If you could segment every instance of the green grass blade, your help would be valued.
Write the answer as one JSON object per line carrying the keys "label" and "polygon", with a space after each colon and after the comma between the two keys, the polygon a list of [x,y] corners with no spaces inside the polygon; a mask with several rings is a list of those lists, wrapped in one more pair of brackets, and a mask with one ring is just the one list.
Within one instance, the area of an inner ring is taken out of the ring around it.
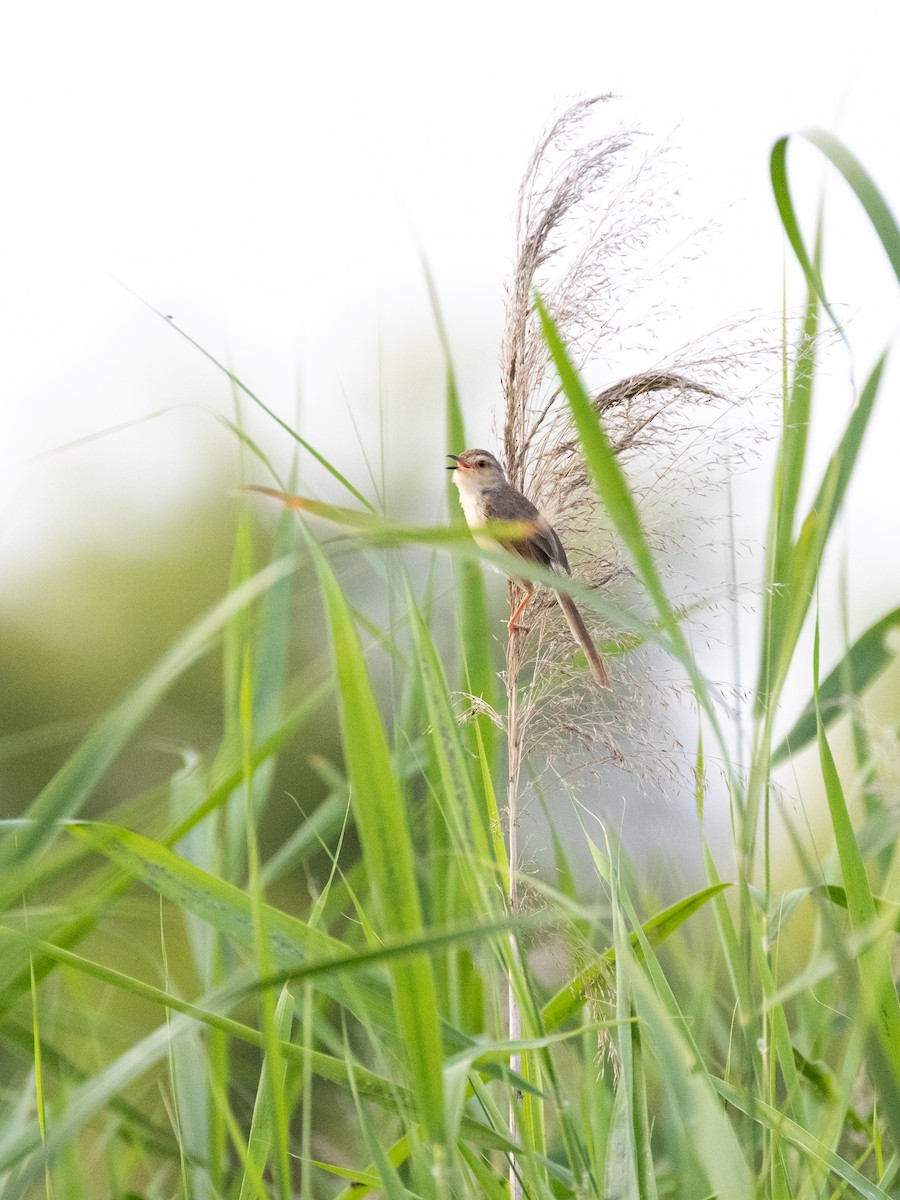
{"label": "green grass blade", "polygon": [[[181,909],[192,912],[243,948],[252,950],[255,936],[251,901],[246,892],[180,858],[165,846],[132,831],[98,823],[83,822],[69,826],[69,832],[107,857],[130,876],[140,880]],[[330,957],[352,958],[352,952],[344,943],[271,906],[266,906],[265,921],[275,967],[287,970],[298,966],[309,955],[326,961]],[[352,997],[336,977],[332,980],[326,972],[318,986],[353,1011],[358,1003],[364,1003],[370,1018],[389,1029],[393,1024],[387,991],[381,980],[363,972],[354,979]]]}
{"label": "green grass blade", "polygon": [[[767,572],[763,600],[760,672],[755,701],[757,714],[774,700],[771,695],[773,663],[779,658],[779,648],[783,624],[782,613],[787,599],[786,584],[794,548],[794,529],[805,465],[814,386],[819,313],[819,303],[815,290],[809,285],[804,321],[791,370],[790,389],[785,378],[786,399],[783,408],[782,435],[773,485],[767,545]],[[816,245],[815,264],[818,269],[821,256],[821,227]],[[787,356],[787,337],[783,353]]]}
{"label": "green grass blade", "polygon": [[[818,688],[819,714],[826,729],[847,710],[844,700],[859,697],[896,657],[888,645],[888,635],[900,626],[900,608],[896,608],[876,622],[858,638]],[[771,764],[775,766],[801,751],[816,737],[818,727],[815,698],[811,698],[790,730],[772,753]]]}
{"label": "green grass blade", "polygon": [[[792,520],[792,499],[795,504],[805,441],[804,409],[809,420],[806,392],[812,386],[812,376],[805,363],[803,347],[795,371],[795,387],[785,433],[779,486],[785,503],[779,518],[770,582],[774,588],[790,584],[787,567],[792,559],[789,524]],[[868,217],[897,276],[900,281],[900,230],[884,199],[863,167],[839,140],[822,130],[810,129],[798,135],[817,148],[836,167],[853,190]],[[822,302],[838,330],[842,327],[827,302],[820,269],[821,227],[820,222],[814,254],[810,257],[803,240],[790,191],[787,166],[788,136],[773,145],[770,164],[773,191],[787,236],[811,288],[804,334],[815,333],[814,296]],[[777,593],[770,593],[763,645],[765,654],[785,622],[777,618],[778,609],[783,611],[787,624],[785,640],[773,648],[782,680],[793,652],[793,632],[807,611],[794,594],[783,604]],[[777,701],[776,668],[762,663],[757,703]],[[875,368],[859,406],[873,401],[884,359]],[[847,475],[856,458],[849,443],[840,449],[847,450]],[[825,521],[819,530],[822,547],[829,536],[830,523]],[[857,411],[857,434],[864,430],[868,418]],[[800,457],[790,454],[789,438]],[[838,486],[838,505],[844,489]],[[817,570],[817,555],[811,557]],[[814,509],[823,499],[821,492]],[[812,345],[807,335],[805,345]]]}
{"label": "green grass blade", "polygon": [[671,1104],[684,1122],[691,1152],[700,1164],[711,1186],[714,1195],[731,1200],[753,1200],[755,1192],[752,1175],[739,1140],[713,1088],[711,1078],[697,1061],[694,1050],[666,1011],[650,984],[632,960],[627,965],[628,980],[634,1001],[636,1014],[647,1031],[647,1037],[659,1066],[661,1085]]}
{"label": "green grass blade", "polygon": [[[892,1121],[895,1134],[900,1133],[900,1003],[893,977],[890,947],[883,936],[860,953],[857,959],[860,986],[874,1035],[870,1040],[870,1070],[880,1090],[882,1103]],[[814,648],[814,693],[820,761],[851,923],[858,930],[876,921],[877,911],[865,866],[856,838],[837,768],[826,736],[819,706],[818,675],[819,628],[816,622]]]}
{"label": "green grass blade", "polygon": [[[570,407],[588,467],[593,477],[597,492],[634,562],[639,575],[658,614],[664,638],[656,637],[683,665],[691,679],[698,702],[703,708],[720,742],[724,744],[707,685],[700,673],[680,626],[678,614],[671,606],[644,532],[636,504],[598,416],[550,316],[540,297],[536,295],[535,300],[544,335]],[[595,597],[588,602],[599,611]]]}
{"label": "green grass blade", "polygon": [[[636,1017],[632,984],[633,949],[628,935],[621,877],[615,859],[603,864],[597,847],[592,845],[592,854],[599,869],[607,871],[611,890],[613,936],[612,955],[617,968],[614,988],[616,1013],[619,1023],[617,1044],[620,1070],[608,1142],[605,1176],[608,1194],[616,1194],[613,1188],[622,1187],[625,1195],[638,1200],[655,1200],[657,1193],[650,1139],[651,1125],[647,1103],[647,1081],[644,1051],[644,1032]],[[689,1187],[692,1181],[683,1180]]]}
{"label": "green grass blade", "polygon": [[535,301],[541,320],[543,332],[569,403],[580,439],[601,500],[630,553],[640,576],[675,647],[689,656],[644,533],[637,508],[604,430],[552,320],[540,298]]}
{"label": "green grass blade", "polygon": [[[268,1055],[264,1059],[254,1105],[248,1142],[248,1156],[238,1200],[251,1200],[260,1195],[259,1185],[265,1171],[273,1146],[281,1132],[273,1110],[272,1095],[273,1088],[284,1092],[284,1065],[280,1055],[276,1066],[279,1070],[279,1076],[272,1079],[273,1065]],[[293,1017],[293,999],[285,988],[279,998],[274,1015],[274,1032],[281,1043],[289,1041]]]}
{"label": "green grass blade", "polygon": [[[227,1015],[229,1011],[242,1002],[252,987],[245,974],[240,974],[195,1002],[183,1000],[171,993],[123,972],[4,926],[0,926],[0,940],[15,940],[48,956],[58,963],[130,996],[190,1018],[198,1025],[205,1026],[253,1047],[265,1048],[265,1037],[259,1030]],[[332,1083],[347,1084],[343,1061],[318,1051],[307,1051],[289,1042],[282,1042],[281,1054],[300,1065],[308,1052],[313,1073]],[[367,1098],[392,1105],[396,1096],[396,1086],[357,1065],[356,1070],[358,1088]],[[67,1073],[77,1077],[78,1068],[57,1055]],[[123,1109],[129,1120],[136,1123],[139,1119],[136,1111]]]}
{"label": "green grass blade", "polygon": [[[886,202],[871,178],[853,154],[834,136],[820,129],[809,129],[797,135],[816,147],[843,176],[858,198],[882,245],[896,276],[900,282],[900,230]],[[827,302],[820,273],[807,251],[799,226],[790,191],[787,167],[787,150],[790,136],[776,140],[771,153],[770,168],[772,186],[782,223],[794,252],[810,283],[815,289],[836,327],[840,329],[841,325]]]}
{"label": "green grass blade", "polygon": [[780,1137],[796,1146],[801,1152],[845,1182],[858,1195],[868,1200],[890,1200],[892,1193],[888,1193],[867,1178],[825,1144],[781,1111],[761,1100],[758,1096],[742,1094],[737,1088],[723,1080],[710,1076],[711,1083],[727,1103],[768,1128],[776,1131]]}
{"label": "green grass blade", "polygon": [[[293,578],[285,575],[264,594],[260,607],[259,626],[254,653],[254,678],[253,713],[254,725],[263,738],[269,736],[278,725],[281,715],[282,698],[288,663],[288,643],[292,618]],[[297,526],[286,511],[277,528],[272,553],[273,561],[289,558],[295,553],[297,545]]]}
{"label": "green grass blade", "polygon": [[437,649],[422,615],[417,608],[411,591],[407,585],[407,597],[417,662],[421,678],[427,727],[423,735],[430,747],[440,793],[439,805],[442,819],[453,838],[461,869],[468,876],[469,900],[482,913],[489,913],[491,900],[496,896],[492,884],[485,884],[476,867],[491,862],[492,848],[489,822],[483,796],[474,779],[470,751],[463,739],[462,729],[450,702],[450,692]]}
{"label": "green grass blade", "polygon": [[[129,696],[106,716],[47,785],[24,814],[30,824],[21,828],[14,836],[7,835],[0,845],[0,867],[7,868],[37,851],[58,830],[57,822],[77,813],[112,762],[176,679],[215,644],[217,636],[232,617],[297,568],[297,559],[287,559],[269,565],[220,602],[189,629]],[[12,871],[0,903],[4,908],[21,888]]]}
{"label": "green grass blade", "polygon": [[[45,1083],[42,1065],[41,1038],[36,981],[32,965],[31,976],[32,1038],[34,1060],[35,1097],[38,1125],[42,1145],[46,1152],[46,1141],[47,1133],[46,1122]],[[48,1199],[53,1193],[49,1161],[45,1166],[45,1188]]]}
{"label": "green grass blade", "polygon": [[840,441],[829,461],[814,500],[800,530],[786,577],[786,595],[780,616],[781,629],[776,644],[777,651],[771,674],[771,697],[776,698],[783,688],[812,599],[822,559],[847,489],[877,397],[886,358],[884,354],[876,364],[849,419]]}
{"label": "green grass blade", "polygon": [[[361,841],[381,934],[397,935],[421,933],[423,922],[415,869],[415,855],[402,792],[396,775],[378,707],[372,691],[362,647],[346,601],[331,570],[317,546],[310,544],[331,631],[339,687],[341,732],[354,815]],[[433,1143],[442,1144],[444,1133],[444,1109],[441,1075],[442,1048],[434,975],[428,957],[416,954],[392,966],[397,1028],[407,1050],[413,1088],[421,1101],[423,1119]]]}
{"label": "green grass blade", "polygon": [[210,1159],[209,1131],[210,1127],[210,1108],[206,1074],[206,1047],[203,1039],[195,1035],[186,1034],[174,1040],[169,1053],[171,1088],[176,1119],[175,1127],[179,1143],[183,1186],[186,1194],[201,1200],[211,1196],[208,1166]]}
{"label": "green grass blade", "polygon": [[[247,888],[250,896],[254,931],[254,952],[257,972],[264,978],[271,973],[270,946],[266,921],[266,905],[260,877],[260,860],[257,835],[257,812],[253,785],[254,773],[251,763],[251,750],[254,739],[254,687],[251,668],[251,648],[248,642],[245,650],[240,701],[243,771],[243,792],[248,871]],[[268,1102],[266,1116],[270,1146],[274,1143],[276,1167],[275,1175],[281,1200],[291,1200],[291,1175],[289,1145],[289,1116],[284,1085],[284,1061],[280,1051],[278,1031],[279,1020],[271,989],[265,987],[260,994],[260,1005],[264,1035]],[[282,999],[289,1012],[293,1011],[293,1000],[282,990]]]}
{"label": "green grass blade", "polygon": [[[576,1014],[593,988],[607,976],[615,961],[616,947],[612,946],[598,955],[597,961],[582,970],[550,999],[541,1010],[542,1027],[551,1032]],[[642,929],[648,944],[653,947],[661,945],[692,915],[732,884],[717,883],[686,897],[656,914],[642,925]],[[639,936],[635,932],[630,939],[634,953],[641,955]]]}
{"label": "green grass blade", "polygon": [[[334,685],[332,680],[326,679],[309,691],[286,715],[271,734],[252,750],[249,762],[254,771],[276,755],[332,693]],[[193,829],[227,802],[243,779],[245,765],[241,762],[229,766],[224,761],[218,769],[227,773],[216,777],[216,781],[204,798],[191,812],[183,817],[165,836],[163,843],[168,846],[174,846]],[[232,759],[232,751],[227,758]]]}
{"label": "green grass blade", "polygon": [[139,301],[159,317],[227,377],[231,384],[255,404],[316,461],[359,502],[374,512],[373,507],[339,470],[270,408],[261,398],[254,393],[218,359],[172,320],[138,294],[123,284],[124,289],[129,292]]}

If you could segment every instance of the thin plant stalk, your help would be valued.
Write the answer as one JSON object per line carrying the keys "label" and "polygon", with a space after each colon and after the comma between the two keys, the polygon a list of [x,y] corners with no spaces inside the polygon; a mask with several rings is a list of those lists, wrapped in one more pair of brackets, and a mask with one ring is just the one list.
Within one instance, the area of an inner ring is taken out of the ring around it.
{"label": "thin plant stalk", "polygon": [[[518,886],[518,836],[519,790],[522,750],[522,730],[519,720],[519,697],[518,678],[522,663],[522,636],[512,632],[507,643],[506,666],[506,682],[508,694],[507,742],[508,748],[508,898],[511,917],[516,918],[521,910]],[[511,1042],[521,1041],[521,1010],[516,996],[513,978],[521,966],[521,961],[516,930],[510,930],[510,974],[507,982],[508,994],[508,1036]],[[509,1170],[509,1187],[512,1200],[520,1200],[522,1193],[521,1180],[514,1155],[511,1155]],[[517,1109],[519,1097],[514,1089],[510,1096],[509,1115],[510,1132],[515,1140],[517,1134]],[[517,1051],[511,1057],[510,1067],[516,1075],[521,1075],[522,1055]],[[510,585],[510,592],[514,593],[514,585]]]}

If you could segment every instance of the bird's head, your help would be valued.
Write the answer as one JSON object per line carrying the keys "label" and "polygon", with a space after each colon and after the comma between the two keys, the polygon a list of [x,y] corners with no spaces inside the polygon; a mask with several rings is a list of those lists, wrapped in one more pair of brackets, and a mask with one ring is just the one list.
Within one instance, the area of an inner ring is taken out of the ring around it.
{"label": "bird's head", "polygon": [[447,468],[454,471],[454,481],[461,492],[480,492],[493,489],[505,483],[505,477],[502,467],[493,454],[483,449],[469,449],[458,455],[453,454],[447,455],[454,462]]}

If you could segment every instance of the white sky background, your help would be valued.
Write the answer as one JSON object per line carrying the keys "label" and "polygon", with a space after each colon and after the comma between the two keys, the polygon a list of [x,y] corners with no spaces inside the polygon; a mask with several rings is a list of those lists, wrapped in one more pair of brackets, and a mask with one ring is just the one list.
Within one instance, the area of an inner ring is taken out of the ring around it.
{"label": "white sky background", "polygon": [[[0,81],[2,403],[0,413],[0,568],[12,587],[59,556],[85,532],[134,548],[153,521],[209,482],[203,448],[228,438],[210,417],[182,411],[36,464],[31,456],[145,413],[195,401],[229,411],[229,390],[197,353],[114,281],[120,279],[221,357],[287,421],[299,410],[301,432],[361,481],[351,410],[377,462],[379,427],[410,459],[406,470],[442,475],[443,367],[419,261],[426,254],[442,298],[474,441],[489,440],[504,286],[510,263],[516,190],[536,137],[569,99],[611,91],[627,98],[625,111],[650,133],[674,137],[684,214],[695,224],[715,223],[684,320],[689,335],[751,309],[780,310],[784,251],[768,182],[768,152],[776,136],[814,124],[837,131],[869,169],[896,211],[900,194],[900,84],[884,0],[837,4],[767,0],[745,7],[700,2],[453,4],[162,3],[21,4],[2,18]],[[856,313],[860,379],[898,326],[897,288],[862,218],[836,189],[828,277],[832,295]],[[851,570],[872,556],[893,576],[879,586],[870,620],[897,597],[898,569],[883,549],[896,543],[896,401],[886,394],[853,501]],[[410,389],[410,354],[421,380],[420,421],[392,403],[394,387]],[[813,153],[796,157],[816,184],[823,174]],[[792,266],[793,300],[803,294]]]}

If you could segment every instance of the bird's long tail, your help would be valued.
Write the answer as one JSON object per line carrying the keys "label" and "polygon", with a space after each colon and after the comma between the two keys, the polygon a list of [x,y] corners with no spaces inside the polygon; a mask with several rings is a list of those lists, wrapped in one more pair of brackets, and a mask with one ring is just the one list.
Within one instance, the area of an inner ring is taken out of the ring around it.
{"label": "bird's long tail", "polygon": [[561,592],[555,592],[556,596],[574,638],[586,656],[593,676],[599,686],[605,688],[611,687],[607,671],[577,607],[569,596]]}

